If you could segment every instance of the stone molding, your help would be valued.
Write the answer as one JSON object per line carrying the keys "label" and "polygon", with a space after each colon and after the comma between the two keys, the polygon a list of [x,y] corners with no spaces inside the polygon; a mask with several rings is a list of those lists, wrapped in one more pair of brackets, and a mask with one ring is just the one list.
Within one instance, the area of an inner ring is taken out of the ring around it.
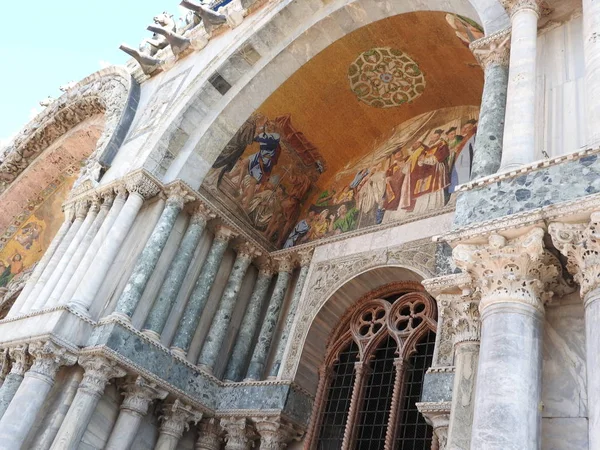
{"label": "stone molding", "polygon": [[125,397],[121,405],[121,409],[129,410],[135,414],[144,415],[147,413],[150,403],[158,399],[164,399],[168,395],[167,391],[162,389],[155,383],[149,382],[141,376],[137,376],[132,381],[131,379],[122,386],[122,394]]}
{"label": "stone molding", "polygon": [[491,65],[499,65],[508,68],[510,55],[510,46],[511,28],[507,28],[500,31],[472,42],[469,47],[477,60],[484,70]]}
{"label": "stone molding", "polygon": [[562,254],[568,258],[567,269],[574,277],[575,281],[580,285],[581,296],[585,300],[589,293],[600,287],[600,212],[593,212],[588,223],[574,223],[554,222],[549,225],[548,230],[554,245]]}
{"label": "stone molding", "polygon": [[450,402],[420,402],[416,404],[417,408],[423,416],[428,424],[433,427],[434,435],[434,441],[431,448],[439,450],[445,450],[447,441],[447,436],[450,417],[451,406]]}
{"label": "stone molding", "polygon": [[82,381],[79,386],[79,389],[84,391],[93,396],[100,398],[103,394],[106,386],[112,378],[119,378],[126,375],[126,371],[120,367],[117,363],[105,357],[98,355],[84,355],[79,357],[78,364],[83,367],[85,371]]}
{"label": "stone molding", "polygon": [[70,366],[76,363],[77,359],[76,355],[65,348],[49,340],[47,341],[40,341],[29,344],[29,352],[33,358],[33,363],[27,374],[32,376],[36,376],[48,382],[53,382],[55,376],[61,366]]}
{"label": "stone molding", "polygon": [[23,376],[29,369],[31,365],[32,361],[30,356],[28,352],[28,345],[25,344],[20,346],[14,347],[8,349],[8,354],[11,361],[12,359],[12,366],[10,372],[19,375]]}
{"label": "stone molding", "polygon": [[441,294],[454,294],[459,293],[464,294],[472,291],[472,282],[471,275],[462,271],[461,273],[447,275],[439,277],[421,280],[421,283],[427,292],[429,292],[432,296],[436,297]]}
{"label": "stone molding", "polygon": [[482,314],[489,306],[500,303],[516,303],[530,306],[539,312],[544,313],[544,303],[550,300],[553,294],[548,288],[551,283],[557,279],[561,272],[560,265],[557,258],[544,249],[543,238],[545,234],[543,228],[535,228],[526,234],[510,240],[498,234],[489,235],[488,244],[483,245],[461,244],[454,249],[453,256],[458,267],[470,274],[477,289],[481,294],[480,310]]}
{"label": "stone molding", "polygon": [[178,399],[173,400],[175,401],[163,405],[162,414],[159,418],[161,422],[160,429],[160,433],[170,435],[177,439],[180,439],[185,431],[189,429],[189,423],[192,422],[195,426],[202,418],[202,413],[197,412],[190,406],[183,403]]}
{"label": "stone molding", "polygon": [[517,13],[524,10],[530,10],[534,12],[539,18],[541,13],[540,4],[540,0],[500,0],[501,3],[507,11],[511,17]]}
{"label": "stone molding", "polygon": [[162,192],[162,187],[159,182],[157,182],[156,178],[143,171],[136,171],[126,176],[124,181],[127,191],[131,194],[135,193],[146,200],[151,198]]}

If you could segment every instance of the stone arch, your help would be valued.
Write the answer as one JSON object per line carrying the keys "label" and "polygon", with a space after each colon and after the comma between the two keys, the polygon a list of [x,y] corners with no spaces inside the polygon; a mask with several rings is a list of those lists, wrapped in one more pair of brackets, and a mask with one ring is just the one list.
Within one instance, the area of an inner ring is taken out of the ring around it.
{"label": "stone arch", "polygon": [[4,150],[0,158],[0,195],[29,167],[31,163],[56,141],[87,119],[99,115],[103,116],[104,126],[93,151],[88,157],[86,165],[82,171],[82,178],[88,178],[94,181],[98,181],[101,169],[108,168],[122,143],[134,117],[139,97],[139,86],[126,69],[121,67],[112,66],[95,73],[83,79],[47,107],[30,122],[21,131]]}
{"label": "stone arch", "polygon": [[[506,12],[498,0],[429,0],[424,4],[403,1],[343,0],[332,4],[315,6],[313,1],[302,7],[301,2],[289,2],[265,25],[239,46],[250,45],[260,56],[257,62],[238,78],[227,93],[220,97],[207,80],[197,84],[171,122],[164,125],[161,135],[151,153],[151,160],[174,159],[165,176],[167,182],[179,178],[198,188],[206,173],[223,148],[247,118],[282,84],[305,63],[335,41],[363,26],[396,15],[417,11],[441,11],[463,15],[482,23],[487,35],[507,27],[510,23]],[[239,52],[234,52],[219,65],[226,71],[240,66],[234,60],[240,58]],[[180,149],[169,149],[172,142],[181,140],[183,134],[188,140]],[[337,20],[342,17],[347,18],[342,28]]]}
{"label": "stone arch", "polygon": [[318,384],[318,371],[326,355],[327,344],[331,335],[348,310],[367,294],[395,283],[403,282],[405,286],[419,290],[421,280],[433,276],[431,271],[423,266],[391,261],[388,254],[388,263],[367,258],[363,267],[357,266],[362,258],[354,258],[349,262],[332,262],[314,268],[306,285],[307,289],[295,319],[284,361],[281,378],[294,381],[300,386],[312,392]]}

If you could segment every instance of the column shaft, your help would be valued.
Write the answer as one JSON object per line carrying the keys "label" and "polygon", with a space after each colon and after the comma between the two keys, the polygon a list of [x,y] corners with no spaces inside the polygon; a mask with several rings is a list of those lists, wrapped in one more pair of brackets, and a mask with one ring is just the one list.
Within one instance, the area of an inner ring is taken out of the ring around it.
{"label": "column shaft", "polygon": [[147,283],[151,276],[169,237],[178,215],[184,204],[183,199],[178,198],[174,199],[169,199],[155,227],[142,252],[139,256],[127,283],[118,301],[114,313],[131,318],[142,296]]}
{"label": "column shaft", "polygon": [[27,345],[9,349],[9,357],[13,361],[10,373],[6,377],[3,384],[0,388],[0,419],[3,417],[10,404],[21,384],[23,380],[25,372],[28,370],[30,363],[30,359],[27,352]]}
{"label": "column shaft", "polygon": [[595,0],[582,0],[583,14],[583,28],[585,71],[585,82],[587,114],[587,141],[590,146],[597,146],[600,142],[600,78],[598,75],[600,71],[600,4]]}
{"label": "column shaft", "polygon": [[159,340],[172,308],[176,300],[192,260],[196,248],[204,231],[206,224],[206,218],[193,216],[185,233],[181,243],[171,264],[154,303],[149,313],[143,328],[145,333]]}
{"label": "column shaft", "polygon": [[585,307],[586,356],[588,408],[589,450],[600,450],[600,355],[598,350],[600,349],[600,331],[597,325],[600,320],[600,289],[594,289],[584,297]]}
{"label": "column shaft", "polygon": [[261,269],[256,282],[239,331],[234,348],[230,357],[228,363],[224,379],[232,381],[241,381],[243,376],[243,371],[246,365],[250,352],[254,337],[259,326],[259,322],[262,309],[273,275],[270,270],[262,271]]}
{"label": "column shaft", "polygon": [[302,265],[296,284],[291,302],[280,338],[277,347],[275,358],[270,373],[270,377],[277,377],[285,350],[291,329],[306,280],[308,272],[308,265]]}
{"label": "column shaft", "polygon": [[212,372],[215,364],[220,354],[222,345],[227,335],[232,316],[242,283],[248,268],[252,260],[252,250],[244,249],[239,250],[233,267],[231,271],[217,310],[213,318],[211,326],[204,343],[197,363]]}
{"label": "column shaft", "polygon": [[31,276],[26,285],[13,305],[7,315],[7,319],[18,314],[43,272],[71,226],[72,218],[69,214],[63,223],[43,256],[37,264]]}
{"label": "column shaft", "polygon": [[500,171],[511,170],[534,161],[535,157],[535,106],[537,42],[538,9],[535,2],[531,1],[521,5],[517,4],[513,8],[511,19],[512,25],[510,67],[507,94],[505,123],[503,139],[503,151]]}
{"label": "column shaft", "polygon": [[220,228],[217,232],[202,268],[191,295],[187,303],[182,317],[177,329],[172,345],[172,351],[181,355],[185,355],[192,340],[199,322],[211,289],[220,266],[229,241],[233,235],[224,228]]}
{"label": "column shaft", "polygon": [[77,268],[69,281],[60,298],[59,304],[65,304],[70,302],[74,293],[91,265],[94,261],[102,244],[108,239],[109,231],[117,218],[125,203],[126,199],[126,193],[123,189],[115,198],[106,217],[103,222]]}
{"label": "column shaft", "polygon": [[448,437],[447,450],[469,450],[470,448],[473,417],[475,402],[475,383],[478,365],[479,349],[479,342],[468,341],[457,344],[455,354],[455,371],[454,384],[452,394],[452,406],[448,431]]}
{"label": "column shaft", "polygon": [[120,413],[111,433],[111,434],[105,448],[107,450],[129,450],[136,436],[143,417],[142,415],[134,411],[125,409],[121,409]]}
{"label": "column shaft", "polygon": [[281,270],[278,274],[276,283],[260,332],[246,375],[246,379],[255,380],[259,380],[263,376],[272,341],[274,335],[289,282],[291,267],[286,267],[286,270]]}
{"label": "column shaft", "polygon": [[139,193],[132,192],[129,196],[110,230],[108,237],[101,246],[94,260],[94,264],[90,266],[73,296],[73,306],[79,309],[87,315],[90,307],[107,274],[143,203],[144,199]]}

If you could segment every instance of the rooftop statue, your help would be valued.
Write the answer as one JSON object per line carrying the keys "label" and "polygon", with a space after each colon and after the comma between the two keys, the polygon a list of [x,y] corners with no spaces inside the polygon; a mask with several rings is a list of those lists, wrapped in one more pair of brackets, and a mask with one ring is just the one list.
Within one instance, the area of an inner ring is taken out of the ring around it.
{"label": "rooftop statue", "polygon": [[157,70],[160,66],[161,60],[152,56],[150,56],[131,47],[125,44],[121,44],[119,48],[126,53],[133,57],[139,64],[143,70],[144,74],[148,75],[152,73]]}
{"label": "rooftop statue", "polygon": [[195,12],[200,18],[203,23],[205,28],[209,34],[213,28],[223,24],[227,22],[226,16],[212,10],[204,4],[198,3],[192,0],[182,0],[180,5]]}
{"label": "rooftop statue", "polygon": [[[153,56],[160,50],[168,46],[169,43],[166,37],[162,34],[154,32],[151,38],[146,38],[140,43],[139,50],[146,55]],[[155,24],[168,31],[175,32],[176,30],[176,25],[172,15],[164,11],[162,14],[158,15],[153,18]]]}
{"label": "rooftop statue", "polygon": [[165,39],[171,47],[173,54],[177,56],[184,51],[189,47],[191,43],[190,39],[186,38],[180,34],[176,33],[168,28],[155,25],[151,25],[146,28],[152,32],[154,36],[159,35]]}

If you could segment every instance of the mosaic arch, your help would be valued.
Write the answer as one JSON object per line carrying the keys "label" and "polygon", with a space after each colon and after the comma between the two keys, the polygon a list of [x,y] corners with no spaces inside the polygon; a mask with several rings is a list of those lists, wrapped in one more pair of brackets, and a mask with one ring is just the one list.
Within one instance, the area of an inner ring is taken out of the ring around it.
{"label": "mosaic arch", "polygon": [[284,248],[369,227],[429,214],[447,206],[457,185],[468,180],[484,74],[466,45],[465,39],[476,39],[484,33],[476,23],[461,17],[441,12],[412,12],[377,21],[352,32],[332,44],[295,72],[250,116],[222,151],[202,185],[203,191],[255,231],[256,237],[274,248]]}

